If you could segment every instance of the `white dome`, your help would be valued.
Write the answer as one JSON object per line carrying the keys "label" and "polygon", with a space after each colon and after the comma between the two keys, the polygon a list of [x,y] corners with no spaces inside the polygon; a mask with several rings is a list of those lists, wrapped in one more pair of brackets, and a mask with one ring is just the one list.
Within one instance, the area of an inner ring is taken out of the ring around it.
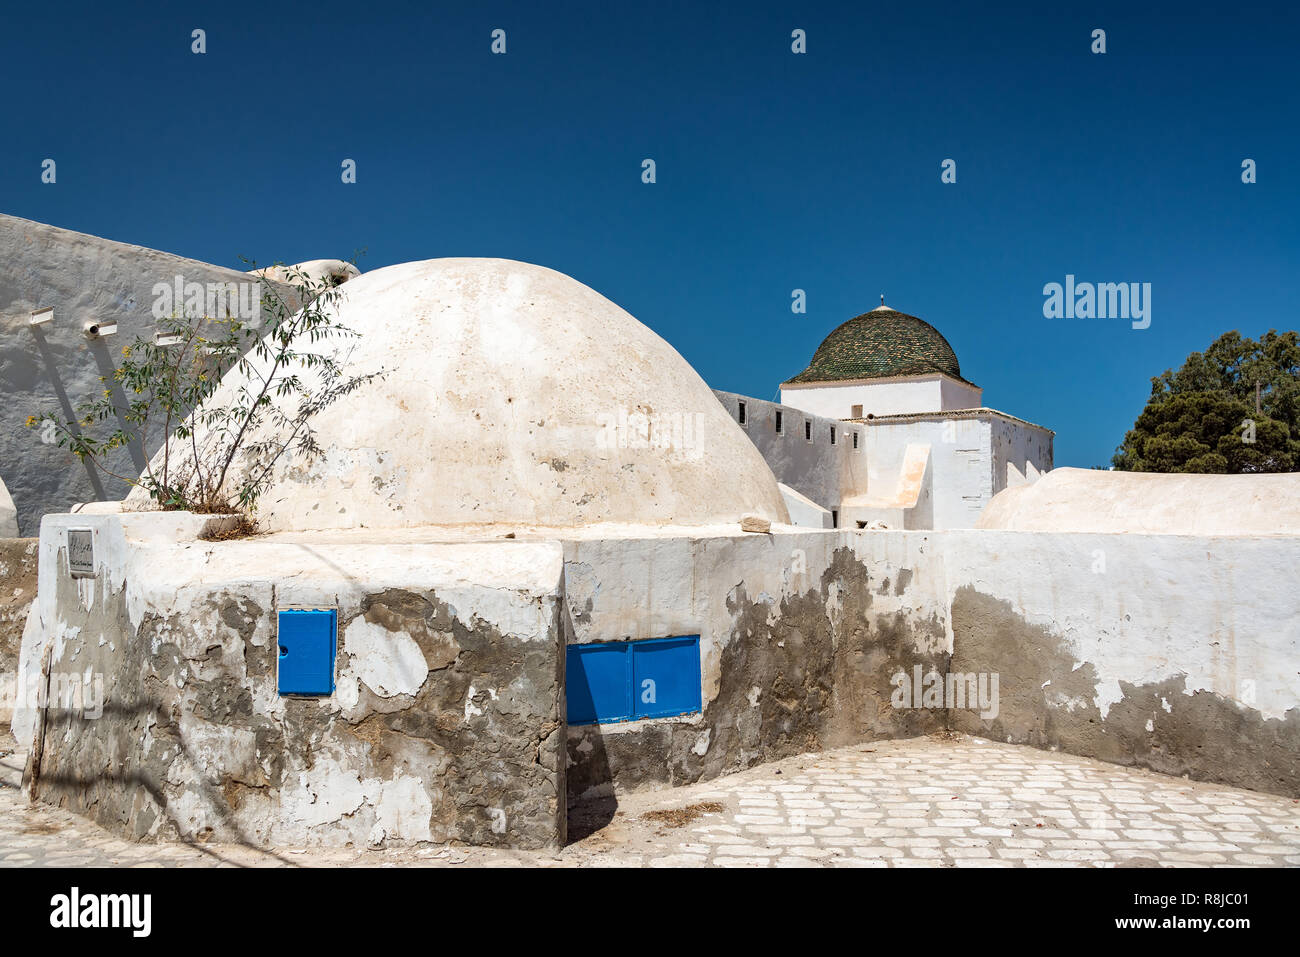
{"label": "white dome", "polygon": [[[536,265],[496,259],[440,259],[390,266],[353,279],[340,289],[337,319],[359,335],[298,348],[349,352],[345,366],[350,374],[384,373],[333,403],[310,420],[323,454],[310,462],[287,454],[277,463],[256,512],[265,531],[479,524],[521,524],[561,528],[600,523],[699,525],[736,522],[746,513],[783,523],[789,520],[775,478],[761,456],[692,367],[664,340],[613,303],[570,277]],[[209,402],[225,406],[244,379],[232,371]],[[173,456],[184,456],[188,444],[173,440]]]}
{"label": "white dome", "polygon": [[978,519],[975,528],[1057,532],[1213,535],[1300,534],[1300,475],[1292,473],[1224,474],[1180,473],[1147,473],[1069,468],[1053,469],[1031,484],[1005,489],[990,500]]}

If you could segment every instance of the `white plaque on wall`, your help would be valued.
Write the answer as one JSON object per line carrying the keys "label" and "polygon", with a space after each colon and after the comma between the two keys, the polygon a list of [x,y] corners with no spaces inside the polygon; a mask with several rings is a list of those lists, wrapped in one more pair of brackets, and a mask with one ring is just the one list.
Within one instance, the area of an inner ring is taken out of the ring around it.
{"label": "white plaque on wall", "polygon": [[95,573],[93,534],[92,529],[68,529],[67,536],[67,546],[71,576],[75,578],[93,578]]}

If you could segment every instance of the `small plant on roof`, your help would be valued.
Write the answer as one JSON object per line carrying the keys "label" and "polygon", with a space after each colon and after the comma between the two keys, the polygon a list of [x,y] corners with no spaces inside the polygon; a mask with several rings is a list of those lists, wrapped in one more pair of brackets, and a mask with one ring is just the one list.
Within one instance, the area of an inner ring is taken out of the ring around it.
{"label": "small plant on roof", "polygon": [[[159,508],[251,516],[277,462],[289,452],[311,457],[321,453],[310,422],[323,409],[381,374],[348,375],[346,351],[313,347],[329,339],[345,340],[358,335],[337,320],[337,307],[344,293],[334,277],[313,278],[300,269],[277,264],[282,283],[267,280],[264,270],[251,274],[262,288],[261,307],[257,318],[175,314],[158,320],[155,338],[138,337],[122,351],[121,362],[111,375],[101,376],[102,392],[80,404],[76,419],[64,420],[51,413],[30,417],[29,427],[52,421],[57,443],[108,476],[144,490]],[[119,449],[142,449],[170,436],[137,477],[109,464]],[[222,387],[223,378],[233,370],[229,385]]]}

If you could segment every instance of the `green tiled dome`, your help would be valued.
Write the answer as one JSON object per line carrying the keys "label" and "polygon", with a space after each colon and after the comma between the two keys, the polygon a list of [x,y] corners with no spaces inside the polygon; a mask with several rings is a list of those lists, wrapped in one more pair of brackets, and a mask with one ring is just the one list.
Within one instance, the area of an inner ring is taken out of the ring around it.
{"label": "green tiled dome", "polygon": [[792,383],[804,383],[942,373],[962,381],[958,360],[950,344],[934,327],[920,318],[902,313],[883,305],[843,323],[826,337],[816,351],[808,367],[788,381]]}

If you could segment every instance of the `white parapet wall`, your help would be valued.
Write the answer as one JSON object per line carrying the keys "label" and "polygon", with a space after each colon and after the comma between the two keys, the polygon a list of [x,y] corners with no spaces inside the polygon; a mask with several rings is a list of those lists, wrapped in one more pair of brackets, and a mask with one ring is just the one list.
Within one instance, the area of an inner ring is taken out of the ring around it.
{"label": "white parapet wall", "polygon": [[[943,564],[953,645],[950,675],[999,677],[1000,704],[995,715],[982,717],[973,709],[952,708],[949,726],[976,734],[1294,796],[1300,795],[1300,595],[1293,583],[1300,556],[1300,536],[1153,535],[953,530],[935,534],[935,547],[926,560]],[[867,539],[884,551],[887,538],[880,533]]]}
{"label": "white parapet wall", "polygon": [[[442,841],[537,847],[563,840],[563,801],[643,787],[685,784],[820,748],[954,728],[987,737],[1300,797],[1300,598],[1293,586],[1300,536],[1090,534],[1004,530],[870,531],[770,528],[523,530],[517,539],[430,545],[386,533],[274,536],[225,543],[196,540],[206,518],[156,514],[49,516],[42,527],[38,624],[24,638],[25,674],[102,678],[102,712],[94,718],[60,703],[14,724],[20,740],[36,741],[35,793],[137,838],[233,839],[259,844]],[[565,654],[574,646],[699,636],[699,707],[670,716],[568,725]],[[277,610],[333,606],[339,613],[337,687],[323,699],[284,698],[275,689]],[[88,528],[93,536],[93,576],[72,579],[69,532]]]}
{"label": "white parapet wall", "polygon": [[[566,544],[565,597],[569,643],[700,633],[705,709],[696,718],[569,728],[570,795],[578,797],[600,789],[690,782],[805,748],[944,728],[1283,794],[1300,795],[1300,596],[1291,585],[1300,551],[1298,536],[1189,536],[957,530],[939,531],[843,531],[832,533]],[[984,694],[960,700],[945,695],[949,684]],[[932,673],[940,696],[928,696]]]}
{"label": "white parapet wall", "polygon": [[[1045,669],[1051,661],[1071,661],[1070,675],[1054,675],[1042,698],[1053,705],[1094,715],[1102,722],[1130,709],[1131,697],[1159,687],[1158,699],[1178,697],[1185,700],[1162,703],[1142,718],[1162,725],[1198,693],[1214,696],[1231,710],[1242,707],[1258,713],[1259,720],[1300,721],[1300,669],[1289,665],[1300,664],[1300,596],[1294,585],[1300,538],[1272,537],[1089,534],[969,530],[951,532],[944,536],[943,555],[954,612],[957,659],[995,658],[1014,663],[1021,676]],[[1024,685],[1017,691],[1023,696],[1038,690]]]}
{"label": "white parapet wall", "polygon": [[876,738],[913,736],[943,730],[945,712],[891,709],[890,676],[898,671],[944,671],[951,652],[942,565],[927,558],[934,542],[923,533],[870,541],[865,535],[784,528],[765,534],[706,534],[658,538],[577,540],[565,542],[565,626],[568,645],[699,635],[702,710],[681,716],[604,724],[572,724],[568,730],[568,788],[572,801],[640,787],[685,784],[800,753]]}

